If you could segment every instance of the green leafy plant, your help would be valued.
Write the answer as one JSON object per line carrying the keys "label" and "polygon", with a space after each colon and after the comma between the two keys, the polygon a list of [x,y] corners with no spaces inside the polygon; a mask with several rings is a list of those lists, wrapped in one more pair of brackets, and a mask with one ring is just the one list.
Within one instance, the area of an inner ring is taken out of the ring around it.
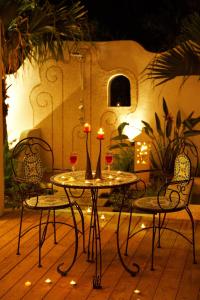
{"label": "green leafy plant", "polygon": [[134,148],[131,142],[129,141],[128,136],[123,133],[125,126],[129,125],[129,123],[123,122],[117,127],[118,134],[112,138],[111,139],[111,145],[109,146],[109,150],[113,151],[114,157],[114,161],[112,165],[112,168],[116,170],[126,171],[130,171],[130,172],[134,170]]}
{"label": "green leafy plant", "polygon": [[142,75],[145,75],[147,79],[153,80],[156,86],[162,84],[166,83],[168,81],[173,79],[178,76],[182,76],[182,86],[188,78],[193,75],[198,76],[200,75],[200,14],[196,12],[190,15],[186,18],[182,24],[181,29],[181,35],[177,39],[176,46],[160,54],[156,54],[152,61],[148,64],[144,71]]}
{"label": "green leafy plant", "polygon": [[[134,171],[134,148],[133,144],[129,141],[128,136],[123,133],[125,126],[129,125],[130,124],[126,122],[122,122],[118,127],[117,130],[118,134],[112,138],[111,139],[111,145],[109,146],[109,150],[112,151],[114,158],[112,166],[112,169],[117,170],[132,172]],[[111,190],[110,194],[108,194],[108,201],[109,205],[111,205],[114,211],[119,211],[123,197],[123,192],[120,188],[116,188]],[[129,204],[128,200],[127,199],[126,208],[126,210]]]}
{"label": "green leafy plant", "polygon": [[[166,176],[172,174],[174,161],[177,152],[180,148],[182,143],[186,144],[187,146],[192,148],[194,145],[189,138],[193,136],[200,135],[200,130],[195,129],[196,125],[198,125],[200,121],[200,117],[193,117],[193,112],[190,113],[186,119],[182,119],[181,111],[179,110],[174,118],[170,113],[168,108],[167,103],[163,97],[163,104],[162,106],[164,115],[162,120],[155,111],[155,129],[154,131],[150,124],[145,121],[141,121],[144,125],[144,130],[145,132],[151,140],[152,144],[152,150],[150,154],[151,163],[153,168],[162,170],[160,171],[165,173]],[[172,147],[170,147],[172,141],[175,141]]]}
{"label": "green leafy plant", "polygon": [[7,94],[6,75],[16,73],[23,64],[26,58],[31,62],[35,61],[40,64],[44,63],[49,58],[57,60],[59,59],[63,60],[65,51],[69,51],[78,52],[78,42],[82,40],[89,40],[87,12],[79,0],[71,1],[65,0],[59,1],[41,0],[0,0],[0,27],[1,43],[2,71],[3,75],[2,84],[3,112],[3,130],[4,152],[4,160],[5,194],[11,198],[15,193],[15,186],[12,182],[12,176],[9,161],[9,153],[7,137],[7,131],[6,118],[8,110],[8,105],[6,104]]}

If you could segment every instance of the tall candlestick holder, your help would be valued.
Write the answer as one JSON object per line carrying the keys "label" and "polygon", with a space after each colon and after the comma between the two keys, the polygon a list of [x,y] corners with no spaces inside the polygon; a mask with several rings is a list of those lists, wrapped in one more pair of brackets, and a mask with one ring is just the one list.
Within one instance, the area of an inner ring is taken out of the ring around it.
{"label": "tall candlestick holder", "polygon": [[102,179],[101,166],[101,144],[102,138],[100,138],[99,141],[100,146],[98,159],[96,168],[95,179]]}
{"label": "tall candlestick holder", "polygon": [[92,171],[91,167],[91,163],[88,149],[88,132],[86,132],[86,166],[85,179],[87,179],[88,180],[93,179]]}

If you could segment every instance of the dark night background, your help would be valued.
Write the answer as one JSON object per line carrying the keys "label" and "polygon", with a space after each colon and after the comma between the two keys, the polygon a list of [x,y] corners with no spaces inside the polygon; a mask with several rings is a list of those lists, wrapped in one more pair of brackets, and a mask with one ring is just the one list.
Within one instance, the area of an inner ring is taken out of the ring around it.
{"label": "dark night background", "polygon": [[176,45],[176,38],[180,33],[180,27],[183,20],[186,16],[196,11],[200,13],[200,0],[162,0],[158,1],[142,0],[134,1],[136,0],[81,0],[88,12],[88,19],[90,23],[91,33],[91,39],[98,41],[121,40],[134,40],[140,43],[146,50],[154,52],[160,52],[168,49]]}

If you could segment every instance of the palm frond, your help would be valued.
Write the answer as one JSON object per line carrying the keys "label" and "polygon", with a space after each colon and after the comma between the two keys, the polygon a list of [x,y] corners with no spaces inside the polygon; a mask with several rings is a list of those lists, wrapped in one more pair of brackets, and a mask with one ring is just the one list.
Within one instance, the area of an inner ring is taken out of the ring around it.
{"label": "palm frond", "polygon": [[183,78],[182,84],[187,80],[189,76],[194,75],[200,76],[200,15],[196,13],[191,15],[183,22],[182,33],[179,40],[179,44],[175,47],[161,54],[157,54],[144,70],[141,75],[143,80],[149,79],[153,80],[155,86],[162,84],[178,76],[182,76]]}
{"label": "palm frond", "polygon": [[179,38],[177,39],[181,41],[190,40],[198,44],[200,44],[200,16],[199,14],[195,12],[194,14],[190,15],[183,21],[181,30],[181,34]]}
{"label": "palm frond", "polygon": [[[42,1],[28,0],[15,0],[15,8],[9,18],[9,22],[4,23],[4,32],[5,42],[3,46],[3,54],[4,64],[6,67],[6,73],[11,73],[17,70],[23,62],[26,57],[31,61],[33,59],[39,62],[42,62],[49,57],[56,59],[63,59],[64,44],[68,41],[77,43],[79,41],[85,39],[88,32],[87,21],[87,13],[80,1],[75,1],[66,5],[66,1],[62,1],[58,4],[54,5],[47,0]],[[12,1],[8,1],[7,10],[12,3]],[[3,4],[4,0],[1,0],[0,5]]]}
{"label": "palm frond", "polygon": [[196,44],[191,41],[187,41],[168,51],[160,55],[156,55],[152,62],[148,65],[144,71],[144,74],[147,79],[152,79],[153,81],[158,80],[158,83],[155,84],[156,86],[164,83],[178,76],[183,76],[183,80],[186,80],[189,76],[194,75],[200,75],[200,45]]}

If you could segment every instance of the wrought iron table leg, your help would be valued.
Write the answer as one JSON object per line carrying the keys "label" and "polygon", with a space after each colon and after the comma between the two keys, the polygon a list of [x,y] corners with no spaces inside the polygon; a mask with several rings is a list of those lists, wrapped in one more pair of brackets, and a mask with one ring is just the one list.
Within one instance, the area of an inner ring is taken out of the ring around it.
{"label": "wrought iron table leg", "polygon": [[[127,272],[131,274],[131,276],[136,276],[138,273],[140,269],[139,265],[135,263],[132,263],[132,264],[135,268],[135,270],[130,269],[125,263],[121,253],[120,245],[119,238],[120,240],[119,234],[120,236],[120,222],[122,210],[124,205],[125,195],[125,190],[124,192],[124,196],[123,198],[121,207],[119,213],[117,227],[116,236],[117,234],[117,247],[118,255],[122,265]],[[126,250],[128,244],[129,234],[128,234],[126,242]],[[129,220],[129,227],[130,225],[130,218]],[[128,228],[129,232],[130,232],[130,227],[129,230]],[[132,209],[131,212],[132,214]],[[126,255],[126,252],[125,253]]]}
{"label": "wrought iron table leg", "polygon": [[[93,280],[93,287],[94,289],[98,289],[102,288],[101,284],[102,272],[102,263],[101,244],[100,229],[99,222],[97,206],[98,193],[98,189],[94,188],[95,189],[91,189],[92,205],[92,212],[91,217],[90,228],[88,244],[88,261],[90,262],[94,262],[95,260],[95,274]],[[95,259],[94,261],[94,257],[95,255]]]}
{"label": "wrought iron table leg", "polygon": [[68,193],[66,188],[65,187],[65,192],[67,196],[70,206],[73,222],[75,238],[74,255],[71,263],[66,270],[61,270],[60,266],[61,267],[64,263],[59,264],[57,268],[57,272],[61,274],[62,276],[66,276],[67,274],[70,270],[74,264],[75,263],[78,251],[78,228],[76,220],[74,211],[73,204],[70,199],[70,197]]}

